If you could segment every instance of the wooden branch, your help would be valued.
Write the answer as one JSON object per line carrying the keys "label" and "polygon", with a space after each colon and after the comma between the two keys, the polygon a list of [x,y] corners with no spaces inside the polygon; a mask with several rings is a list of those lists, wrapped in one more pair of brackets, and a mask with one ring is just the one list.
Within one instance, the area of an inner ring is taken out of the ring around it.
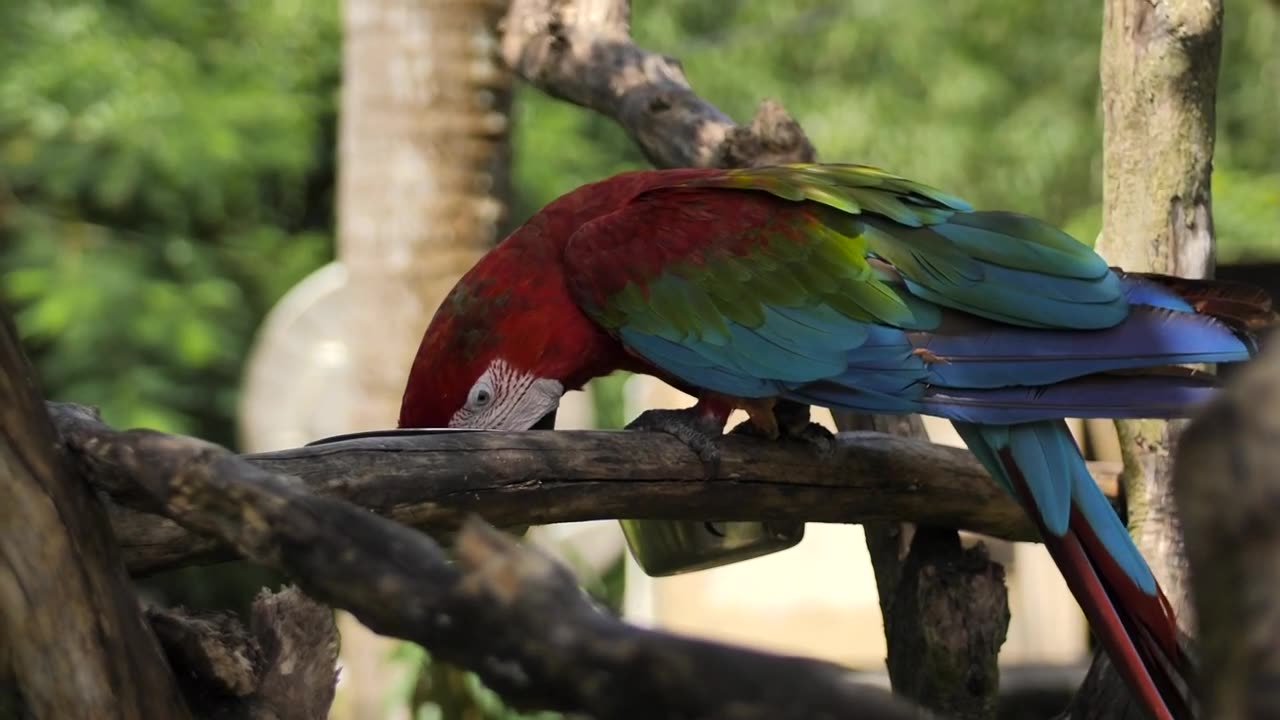
{"label": "wooden branch", "polygon": [[0,664],[10,674],[26,713],[41,719],[92,717],[105,719],[186,718],[190,715],[160,648],[143,616],[105,519],[90,490],[73,475],[64,459],[56,451],[56,437],[35,390],[36,383],[5,309],[0,306],[0,649],[4,657]]}
{"label": "wooden branch", "polygon": [[[748,438],[726,437],[720,478],[705,481],[700,463],[685,446],[667,435],[620,431],[476,432],[366,438],[244,457],[257,468],[297,479],[312,492],[344,500],[416,528],[454,530],[470,513],[479,513],[498,527],[614,518],[849,522],[900,519],[968,529],[999,537],[1034,540],[1037,534],[1018,507],[992,483],[982,467],[964,450],[874,433],[842,433],[830,457],[819,457],[806,447],[754,442]],[[137,496],[138,449],[165,436],[144,429],[119,433],[102,424],[86,407],[51,402],[50,411],[65,442],[87,478],[128,507],[115,506],[110,517],[131,569],[140,574],[229,557],[215,540],[192,533],[151,513],[155,507]],[[1114,468],[1099,463],[1093,470],[1104,486],[1114,488]]]}
{"label": "wooden branch", "polygon": [[1201,691],[1207,717],[1225,720],[1280,717],[1280,604],[1276,600],[1276,588],[1280,586],[1280,458],[1280,348],[1273,348],[1234,378],[1226,392],[1192,423],[1182,435],[1176,458],[1175,494],[1184,529],[1195,603],[1201,626]]}
{"label": "wooden branch", "polygon": [[619,122],[653,164],[662,167],[716,166],[725,167],[771,164],[814,156],[813,147],[799,126],[776,102],[764,101],[750,127],[740,126],[717,108],[695,94],[676,59],[639,48],[629,38],[627,0],[512,0],[503,28],[502,55],[510,67],[526,81],[550,95],[596,111]]}
{"label": "wooden branch", "polygon": [[[577,586],[572,574],[553,560],[474,519],[463,524],[452,562],[429,537],[341,500],[313,495],[298,479],[267,471],[268,465],[306,469],[288,454],[253,463],[203,441],[147,431],[114,432],[85,415],[69,430],[83,467],[120,471],[144,490],[152,505],[193,531],[212,535],[253,560],[288,572],[311,596],[348,610],[373,630],[419,642],[437,658],[477,671],[487,684],[519,707],[555,709],[612,718],[692,717],[707,718],[918,718],[921,712],[879,689],[850,682],[851,671],[825,662],[783,657],[637,628],[601,612]],[[312,453],[334,455],[357,465],[370,448],[361,451],[319,446]],[[473,473],[483,473],[487,464],[479,451],[464,456]],[[456,435],[451,442],[499,439],[478,433]],[[383,448],[376,455],[396,455],[395,447]],[[547,440],[555,433],[530,433]]]}
{"label": "wooden branch", "polygon": [[[1134,270],[1197,277],[1212,276],[1214,244],[1210,192],[1215,126],[1214,111],[1221,41],[1222,0],[1109,0],[1105,3],[1101,66],[1104,143],[1103,231],[1095,247],[1111,264]],[[1174,608],[1184,631],[1195,627],[1181,537],[1172,496],[1172,454],[1182,422],[1139,420],[1116,422],[1126,465],[1122,480],[1131,531]],[[1119,677],[1097,666],[1091,671],[1079,698],[1088,705],[1091,696],[1128,697],[1121,688],[1101,689],[1101,684],[1121,685]],[[1095,709],[1074,709],[1074,717],[1123,717],[1118,704],[1099,700]]]}

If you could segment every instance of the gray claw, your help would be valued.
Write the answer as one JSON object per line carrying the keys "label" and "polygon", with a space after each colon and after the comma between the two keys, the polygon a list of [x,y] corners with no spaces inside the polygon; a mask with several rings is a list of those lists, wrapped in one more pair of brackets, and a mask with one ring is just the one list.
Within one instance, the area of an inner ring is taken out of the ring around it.
{"label": "gray claw", "polygon": [[696,453],[702,462],[707,479],[714,479],[718,474],[721,456],[718,440],[721,429],[703,418],[701,414],[690,408],[681,410],[662,409],[645,411],[629,424],[625,429],[663,432],[674,436]]}

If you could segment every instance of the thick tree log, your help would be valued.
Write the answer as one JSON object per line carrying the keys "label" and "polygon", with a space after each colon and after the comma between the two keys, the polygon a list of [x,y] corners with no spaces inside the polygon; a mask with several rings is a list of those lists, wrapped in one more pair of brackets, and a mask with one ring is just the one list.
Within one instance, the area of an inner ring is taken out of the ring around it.
{"label": "thick tree log", "polygon": [[[831,456],[820,457],[801,445],[763,443],[746,438],[725,437],[720,477],[707,481],[697,458],[681,443],[664,434],[617,431],[467,432],[365,438],[243,457],[252,466],[296,479],[313,492],[347,501],[410,526],[436,530],[454,530],[473,512],[499,527],[625,517],[694,520],[788,520],[855,523],[895,519],[961,528],[1004,538],[1034,540],[1037,534],[1018,507],[991,482],[984,469],[964,450],[876,433],[842,433]],[[143,448],[167,436],[143,429],[119,433],[102,424],[86,407],[51,402],[50,413],[84,475],[123,505],[113,509],[112,522],[131,569],[138,574],[229,557],[213,538],[201,537],[153,514],[154,506],[140,495],[135,479],[145,463]],[[1100,463],[1093,470],[1104,486],[1114,488],[1114,468]]]}
{"label": "thick tree log", "polygon": [[[1101,66],[1104,131],[1103,184],[1103,229],[1096,248],[1110,262],[1128,269],[1195,277],[1212,276],[1214,246],[1210,191],[1215,125],[1214,109],[1220,55],[1222,0],[1109,0],[1105,3]],[[1186,630],[1194,628],[1193,608],[1189,601],[1185,562],[1172,494],[1172,452],[1182,423],[1142,420],[1117,422],[1126,467],[1122,479],[1131,530]],[[1117,704],[1100,699],[1128,695],[1122,688],[1102,689],[1102,684],[1120,682],[1099,657],[1073,710],[1073,718],[1141,716],[1131,708],[1122,713]]]}
{"label": "thick tree log", "polygon": [[1221,720],[1280,717],[1280,604],[1276,600],[1276,588],[1280,586],[1280,459],[1280,348],[1273,349],[1233,379],[1230,388],[1183,432],[1176,457],[1175,496],[1183,525],[1194,599],[1202,631],[1200,638],[1202,678],[1199,689],[1205,705],[1205,717]]}
{"label": "thick tree log", "polygon": [[[693,717],[704,718],[919,718],[923,713],[883,690],[854,683],[850,671],[830,663],[771,655],[633,627],[600,611],[577,586],[572,574],[547,556],[473,520],[463,524],[452,562],[429,537],[341,500],[315,496],[296,478],[270,472],[221,448],[197,440],[148,431],[116,432],[99,427],[91,437],[84,432],[96,422],[84,416],[73,430],[80,433],[76,449],[85,468],[124,470],[156,507],[191,530],[212,535],[253,560],[288,572],[311,596],[350,611],[373,630],[419,642],[438,658],[476,671],[488,684],[516,706],[547,708],[613,718]],[[457,439],[489,437],[481,434],[458,434]]]}
{"label": "thick tree log", "polygon": [[36,719],[92,718],[114,719],[185,718],[190,716],[168,664],[143,615],[104,516],[91,491],[73,475],[57,448],[56,437],[36,391],[36,384],[5,309],[0,306],[0,653],[0,668],[8,668],[26,712]]}

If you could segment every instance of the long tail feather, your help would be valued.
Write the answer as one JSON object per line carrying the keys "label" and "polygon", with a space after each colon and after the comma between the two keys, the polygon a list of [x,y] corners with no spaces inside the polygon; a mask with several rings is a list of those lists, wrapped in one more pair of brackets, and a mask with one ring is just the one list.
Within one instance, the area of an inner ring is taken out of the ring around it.
{"label": "long tail feather", "polygon": [[1220,385],[1214,375],[1187,373],[1181,368],[1152,368],[1112,374],[1093,375],[1044,386],[1016,386],[986,389],[957,389],[929,386],[920,400],[922,412],[958,421],[992,424],[1013,424],[1068,417],[1083,418],[1174,418],[1189,416],[1213,397]]}
{"label": "long tail feather", "polygon": [[998,482],[1022,502],[1041,531],[1043,540],[1105,649],[1137,699],[1156,719],[1169,720],[1193,717],[1185,693],[1191,668],[1178,643],[1177,626],[1172,610],[1125,527],[1089,474],[1086,466],[1063,420],[1013,425],[981,425],[962,422],[954,423],[966,443]]}
{"label": "long tail feather", "polygon": [[1212,317],[1158,306],[1135,305],[1126,319],[1115,327],[1092,331],[1046,330],[999,325],[982,319],[949,314],[937,331],[907,333],[913,347],[927,358],[930,384],[957,388],[975,388],[1046,384],[1094,373],[1123,369],[1178,364],[1233,362],[1248,359],[1252,347],[1229,327]]}

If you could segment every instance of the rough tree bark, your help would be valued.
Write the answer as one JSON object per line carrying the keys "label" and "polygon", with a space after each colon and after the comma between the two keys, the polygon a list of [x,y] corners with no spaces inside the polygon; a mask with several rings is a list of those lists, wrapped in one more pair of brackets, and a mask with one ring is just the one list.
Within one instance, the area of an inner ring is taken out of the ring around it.
{"label": "rough tree bark", "polygon": [[[707,482],[701,464],[668,435],[614,431],[565,431],[553,433],[471,432],[359,439],[243,457],[264,470],[296,478],[314,493],[350,502],[413,527],[437,531],[455,530],[470,513],[479,513],[496,526],[538,524],[612,518],[626,512],[645,519],[684,519],[861,522],[901,519],[960,527],[1003,538],[1035,540],[1035,530],[1015,503],[992,484],[984,469],[964,450],[875,433],[842,433],[829,457],[819,457],[802,447],[760,443],[741,437],[726,437],[720,475]],[[49,407],[61,436],[86,477],[111,498],[113,528],[132,572],[142,574],[227,558],[227,549],[155,516],[125,467],[92,465],[99,424],[84,420],[92,415],[82,406],[53,403]],[[1116,487],[1109,467],[1094,468],[1104,486]]]}
{"label": "rough tree bark", "polygon": [[[1222,8],[1217,0],[1112,0],[1106,4],[1102,65],[1104,136],[1103,228],[1096,249],[1113,264],[1129,269],[1193,277],[1212,277],[1214,248],[1210,187],[1215,131],[1215,102],[1220,51]],[[1152,562],[1171,601],[1186,621],[1191,620],[1183,579],[1185,569],[1170,494],[1172,424],[1158,421],[1118,422],[1126,452],[1124,480],[1130,523],[1137,531],[1139,543]]]}
{"label": "rough tree bark", "polygon": [[0,668],[8,667],[25,710],[37,719],[92,717],[108,719],[186,718],[190,715],[161,649],[144,618],[101,507],[57,451],[56,436],[38,394],[34,376],[22,352],[6,309],[0,306],[0,653]]}
{"label": "rough tree bark", "polygon": [[459,533],[452,560],[427,536],[341,500],[314,496],[295,478],[270,473],[221,448],[202,441],[145,430],[114,432],[87,413],[77,418],[82,443],[76,447],[84,468],[112,474],[116,483],[130,483],[160,511],[194,531],[211,534],[257,562],[284,570],[314,597],[350,611],[373,630],[419,642],[437,658],[469,668],[516,706],[588,713],[601,718],[683,717],[734,720],[812,720],[859,717],[871,720],[909,720],[928,715],[880,689],[855,683],[849,669],[816,660],[778,656],[634,627],[604,613],[578,587],[570,570],[473,518]]}
{"label": "rough tree bark", "polygon": [[[862,524],[876,580],[888,652],[887,665],[893,689],[948,717],[968,719],[995,718],[1000,690],[998,656],[1007,634],[1010,615],[1003,566],[990,560],[984,545],[963,548],[957,528],[971,529],[962,524],[941,522],[912,523],[900,515],[893,520]],[[881,416],[835,413],[836,425],[843,430],[872,430],[928,442],[927,434],[919,416]],[[998,494],[1025,518],[1025,514],[1007,495],[996,489]],[[1024,539],[1039,539],[1035,534]]]}
{"label": "rough tree bark", "polygon": [[[1210,191],[1215,125],[1215,101],[1221,45],[1222,3],[1218,0],[1106,0],[1101,57],[1102,102],[1104,127],[1103,190],[1103,227],[1096,248],[1111,264],[1129,269],[1196,277],[1212,276],[1214,246]],[[1172,450],[1181,424],[1158,421],[1117,421],[1125,465],[1122,479],[1131,531],[1155,572],[1186,631],[1194,627],[1193,608],[1189,602],[1185,560],[1172,495]],[[1121,717],[1118,705],[1128,696],[1099,654],[1072,709],[1072,717]],[[1125,716],[1141,717],[1131,707]]]}
{"label": "rough tree bark", "polygon": [[652,163],[659,167],[737,167],[814,159],[814,149],[798,124],[776,102],[763,101],[750,126],[741,126],[694,92],[676,59],[640,48],[631,42],[628,29],[629,5],[626,0],[513,0],[503,23],[502,55],[510,67],[523,79],[550,95],[593,110],[620,123]]}
{"label": "rough tree bark", "polygon": [[1183,431],[1176,454],[1174,492],[1184,531],[1194,602],[1203,631],[1200,638],[1202,676],[1199,689],[1207,717],[1222,720],[1280,717],[1280,609],[1274,594],[1280,583],[1280,516],[1275,511],[1280,504],[1280,348],[1273,348],[1235,377],[1225,394]]}

